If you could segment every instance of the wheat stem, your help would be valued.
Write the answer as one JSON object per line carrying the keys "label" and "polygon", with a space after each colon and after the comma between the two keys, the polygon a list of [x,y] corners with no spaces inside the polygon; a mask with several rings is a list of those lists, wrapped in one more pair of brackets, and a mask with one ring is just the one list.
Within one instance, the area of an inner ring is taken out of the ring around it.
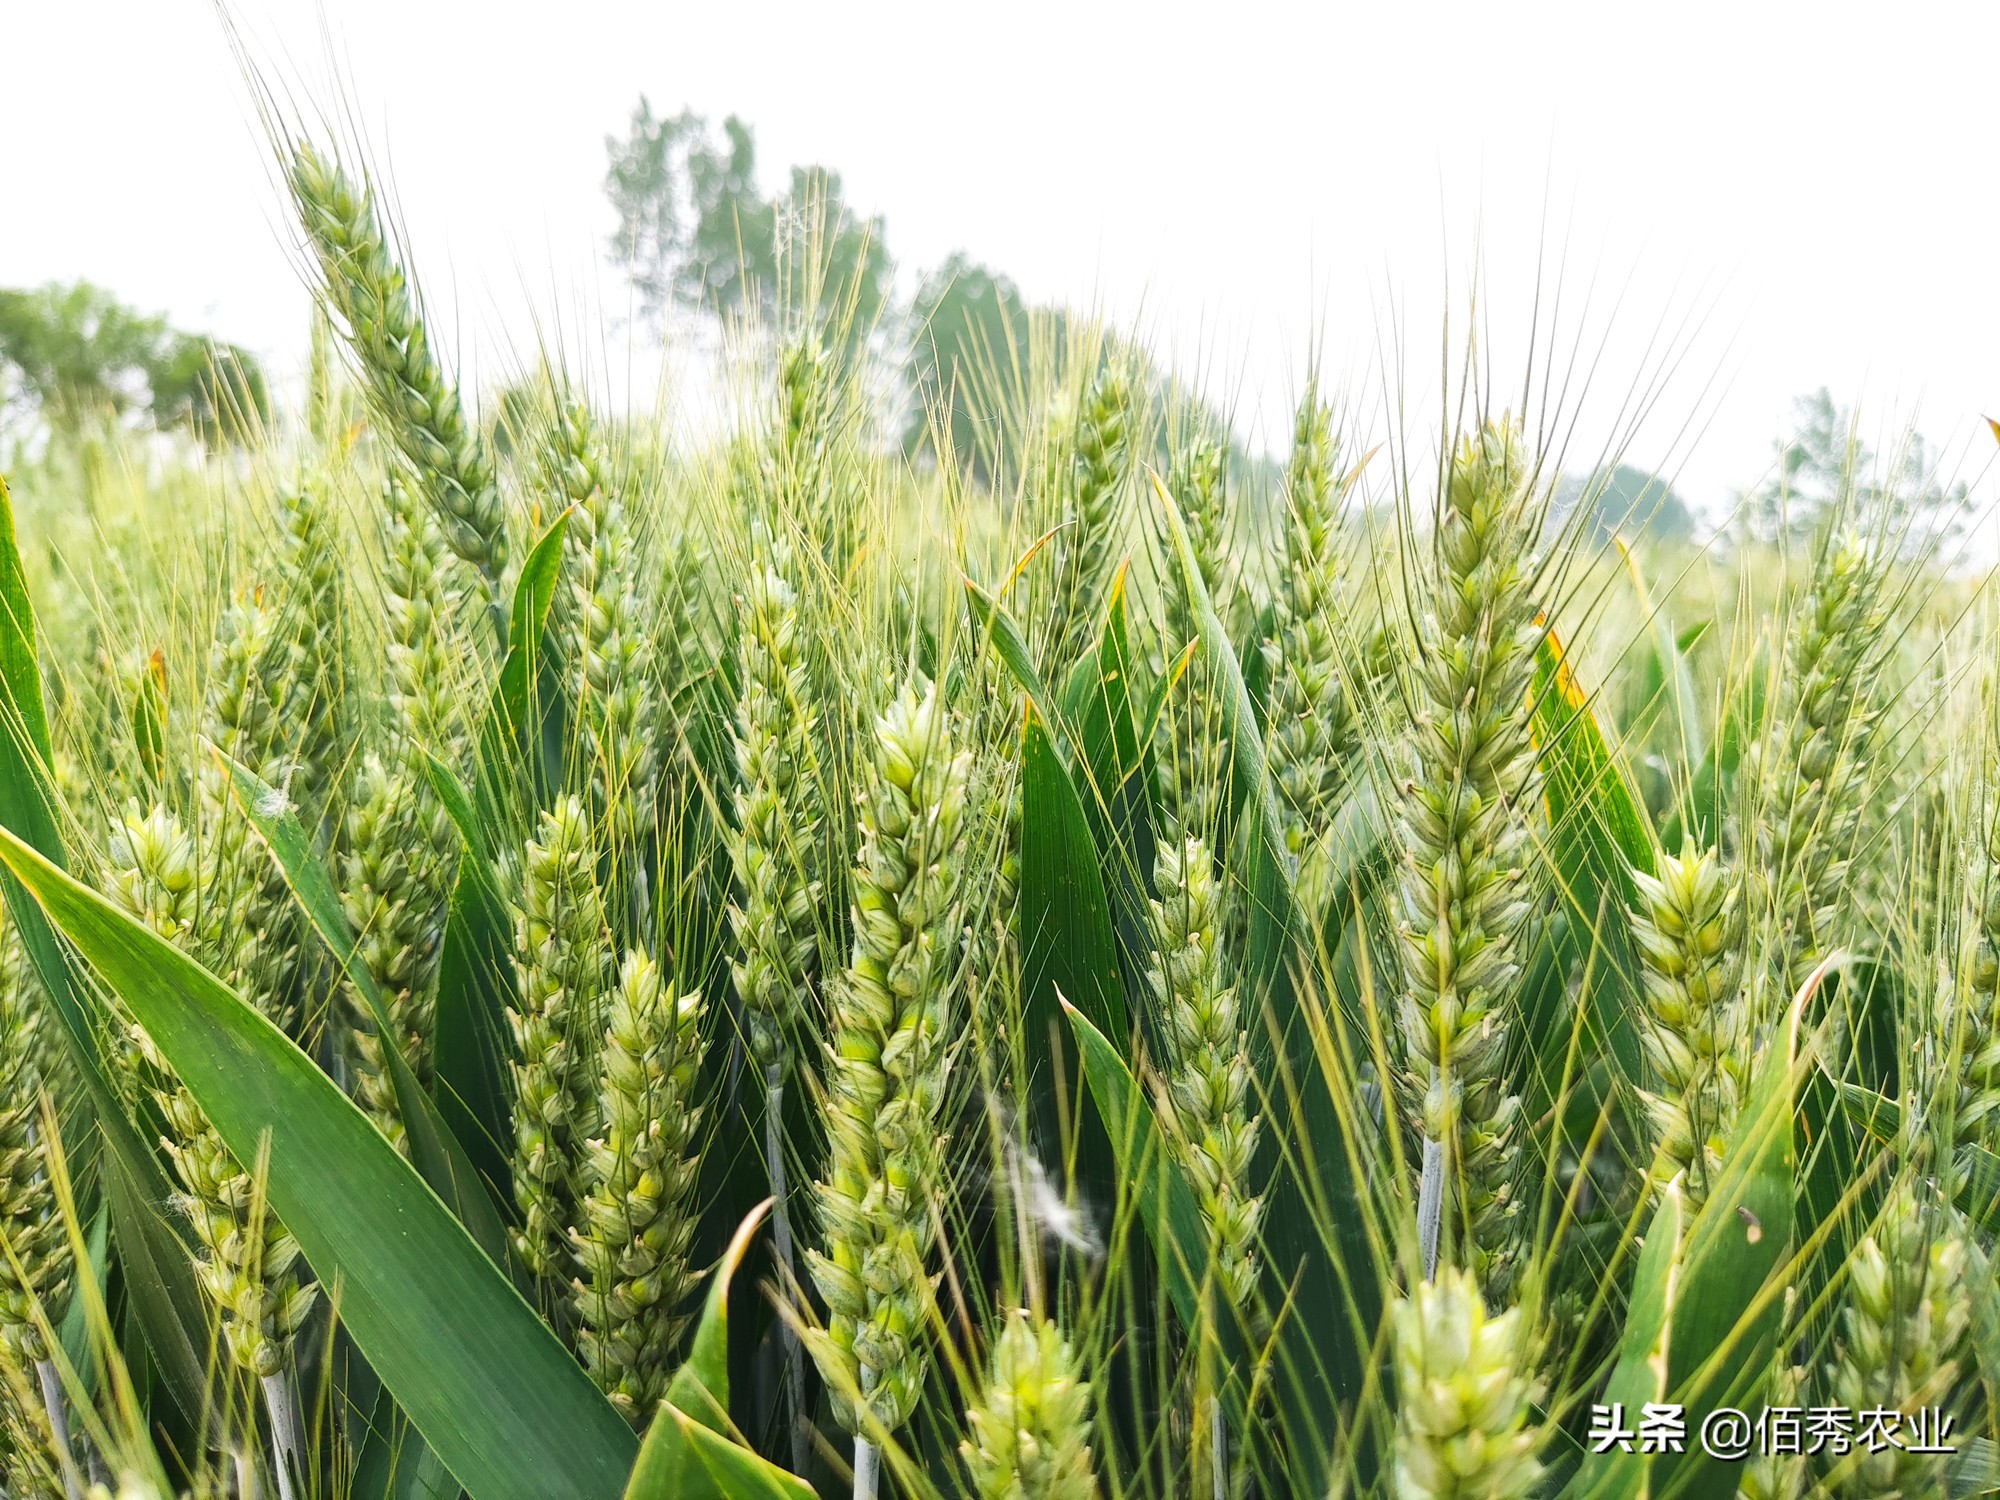
{"label": "wheat stem", "polygon": [[853,1500],[876,1500],[879,1477],[879,1450],[867,1439],[856,1435],[854,1442],[853,1477]]}
{"label": "wheat stem", "polygon": [[[777,1258],[789,1285],[796,1281],[797,1269],[790,1216],[782,1118],[785,1093],[783,1067],[775,1061],[765,1066],[765,1145],[767,1174],[773,1198],[773,1232]],[[804,1351],[796,1332],[788,1323],[782,1329],[786,1363],[786,1377],[792,1411],[791,1442],[794,1473],[804,1473],[807,1460]]]}
{"label": "wheat stem", "polygon": [[58,1371],[53,1360],[45,1358],[34,1361],[34,1367],[50,1429],[52,1446],[59,1466],[68,1500],[82,1500],[82,1482],[73,1451],[64,1396]]}
{"label": "wheat stem", "polygon": [[303,1454],[296,1407],[288,1371],[281,1370],[263,1376],[260,1384],[272,1430],[272,1462],[278,1485],[280,1500],[295,1500],[295,1475],[303,1470]]}

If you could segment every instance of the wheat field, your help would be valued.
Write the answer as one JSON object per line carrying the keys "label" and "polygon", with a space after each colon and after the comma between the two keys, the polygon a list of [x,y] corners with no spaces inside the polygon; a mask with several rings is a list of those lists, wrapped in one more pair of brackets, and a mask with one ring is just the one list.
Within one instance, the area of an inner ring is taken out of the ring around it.
{"label": "wheat field", "polygon": [[728,423],[710,436],[608,401],[600,372],[538,352],[496,412],[460,390],[371,179],[328,143],[282,131],[276,142],[320,316],[306,397],[237,453],[114,440],[87,465],[52,450],[14,473],[1,561],[0,1446],[7,1496],[721,1497],[1948,1497],[1993,1490],[2000,1312],[1988,1263],[2000,1224],[2000,663],[1983,586],[1861,465],[1808,532],[1678,549],[1602,537],[1558,497],[1560,415],[1490,389],[1468,356],[1440,428],[1367,443],[1368,397],[1301,371],[1295,431],[1270,485],[1118,329],[1038,316],[963,389],[982,448],[909,458],[884,436],[869,348],[812,252],[772,324],[736,330]]}

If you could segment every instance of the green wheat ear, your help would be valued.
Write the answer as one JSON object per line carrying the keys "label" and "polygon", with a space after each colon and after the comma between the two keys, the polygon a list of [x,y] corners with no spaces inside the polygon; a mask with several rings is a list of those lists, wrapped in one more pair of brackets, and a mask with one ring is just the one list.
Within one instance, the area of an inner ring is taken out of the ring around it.
{"label": "green wheat ear", "polygon": [[628,864],[636,856],[642,829],[654,819],[659,791],[659,709],[653,641],[639,579],[642,556],[626,500],[611,479],[610,462],[594,416],[582,401],[558,394],[542,457],[547,484],[573,510],[570,528],[572,599],[578,648],[575,689],[580,725],[580,783],[587,789],[590,807]]}
{"label": "green wheat ear", "polygon": [[[435,990],[450,891],[457,866],[457,833],[433,789],[424,756],[433,753],[454,769],[464,764],[463,730],[451,697],[459,677],[451,659],[453,598],[444,580],[442,547],[429,516],[414,504],[407,486],[392,480],[385,492],[388,553],[383,582],[388,629],[388,727],[383,748],[364,755],[349,794],[340,859],[343,909],[360,942],[360,955],[383,996],[399,1043],[420,1084],[430,1084]],[[404,1130],[374,1015],[349,986],[339,990],[358,1095],[387,1136],[401,1145]]]}
{"label": "green wheat ear", "polygon": [[972,1493],[981,1500],[1088,1500],[1097,1493],[1091,1454],[1091,1389],[1081,1378],[1078,1359],[1055,1323],[1017,1308],[1008,1315],[992,1347],[990,1368],[978,1397],[965,1413],[969,1438],[959,1447],[970,1474]]}
{"label": "green wheat ear", "polygon": [[782,551],[754,559],[739,605],[739,695],[736,709],[735,749],[738,780],[731,850],[739,895],[729,912],[740,950],[732,972],[743,1005],[749,1046],[756,1063],[779,1083],[790,1064],[790,1036],[805,1015],[819,967],[819,902],[822,884],[816,865],[823,819],[814,737],[818,726],[796,593],[778,565]]}
{"label": "green wheat ear", "polygon": [[326,301],[344,325],[378,420],[421,482],[453,552],[478,571],[495,617],[504,622],[508,548],[504,516],[491,464],[436,356],[415,294],[382,229],[369,187],[355,182],[336,160],[307,141],[295,142],[287,167],[288,185],[320,269]]}
{"label": "green wheat ear", "polygon": [[1690,1206],[1703,1204],[1742,1100],[1750,1039],[1743,990],[1745,926],[1741,885],[1711,850],[1678,857],[1660,854],[1657,876],[1631,871],[1638,897],[1631,928],[1647,1005],[1640,1028],[1643,1053],[1657,1086],[1645,1099],[1661,1154],[1653,1175],[1660,1185],[1680,1173]]}
{"label": "green wheat ear", "polygon": [[[292,1366],[294,1339],[317,1299],[317,1286],[301,1284],[298,1272],[301,1249],[265,1204],[262,1183],[234,1159],[192,1095],[179,1084],[142,1029],[133,1028],[134,1068],[154,1097],[167,1128],[163,1144],[184,1189],[178,1201],[200,1244],[195,1277],[220,1313],[222,1342],[237,1369],[260,1378],[275,1377]],[[109,845],[112,895],[151,930],[185,947],[196,947],[202,884],[195,843],[172,813],[157,807],[143,817],[134,808],[114,831]]]}
{"label": "green wheat ear", "polygon": [[1182,1142],[1182,1153],[1207,1227],[1222,1289],[1235,1306],[1247,1305],[1257,1281],[1256,1243],[1263,1205],[1250,1180],[1259,1124],[1251,1109],[1251,1072],[1246,1031],[1218,942],[1218,886],[1206,843],[1198,837],[1161,844],[1155,869],[1156,899],[1152,903],[1159,953],[1149,976],[1172,1048],[1164,1090]]}
{"label": "green wheat ear", "polygon": [[626,957],[613,992],[601,1059],[603,1135],[588,1145],[584,1175],[588,1187],[573,1240],[581,1275],[576,1291],[580,1353],[597,1383],[634,1426],[649,1422],[672,1374],[671,1356],[684,1319],[675,1312],[697,1280],[688,1258],[700,1214],[692,1196],[701,1165],[694,1145],[703,1112],[693,1099],[700,1054],[701,992],[674,993],[651,958],[634,952]]}
{"label": "green wheat ear", "polygon": [[854,945],[847,969],[831,988],[833,1028],[825,1069],[829,1169],[816,1190],[822,1221],[822,1251],[809,1253],[810,1272],[829,1308],[828,1329],[812,1341],[841,1424],[858,1436],[865,1430],[855,1393],[881,1425],[893,1431],[910,1418],[925,1380],[931,1287],[928,1263],[935,1233],[931,1196],[938,1184],[941,1118],[954,1035],[955,940],[969,755],[954,746],[943,698],[935,686],[919,683],[906,687],[878,720],[861,806],[860,850],[852,879]]}
{"label": "green wheat ear", "polygon": [[1860,536],[1844,531],[1830,539],[1817,563],[1810,590],[1796,614],[1786,647],[1783,705],[1773,734],[1752,744],[1746,755],[1745,782],[1758,798],[1753,838],[1772,911],[1781,925],[1786,953],[1785,995],[1795,992],[1833,945],[1867,786],[1868,754],[1879,713],[1870,700],[1883,663],[1886,615],[1881,603],[1887,564]]}
{"label": "green wheat ear", "polygon": [[1360,744],[1357,705],[1342,668],[1338,590],[1341,563],[1338,528],[1340,495],[1333,471],[1338,452],[1330,408],[1320,400],[1316,383],[1310,384],[1297,414],[1293,452],[1287,474],[1283,573],[1275,605],[1275,629],[1262,645],[1270,682],[1266,743],[1273,781],[1280,795],[1287,846],[1308,892],[1317,887],[1314,855],[1325,838],[1349,762]]}
{"label": "green wheat ear", "polygon": [[1081,653],[1093,630],[1098,603],[1111,575],[1125,526],[1124,487],[1133,423],[1133,390],[1123,363],[1114,357],[1099,371],[1087,395],[1076,428],[1074,454],[1068,475],[1062,476],[1066,528],[1059,541],[1052,661],[1062,671]]}
{"label": "green wheat ear", "polygon": [[[1930,1406],[1952,1411],[1972,1315],[1969,1275],[1975,1253],[1956,1211],[1924,1200],[1907,1181],[1894,1188],[1873,1230],[1859,1242],[1847,1263],[1847,1301],[1837,1359],[1827,1372],[1828,1391],[1835,1402],[1856,1413],[1886,1409],[1913,1415]],[[1855,1497],[1943,1495],[1941,1464],[1935,1456],[1913,1454],[1893,1446],[1881,1452],[1857,1452],[1832,1468],[1830,1488],[1838,1495]]]}
{"label": "green wheat ear", "polygon": [[514,1184],[524,1221],[515,1241],[524,1263],[538,1276],[568,1282],[569,1227],[576,1223],[583,1147],[596,1125],[595,1039],[602,1035],[603,1010],[610,983],[610,940],[596,878],[597,853],[587,812],[573,795],[541,815],[538,838],[527,843],[516,941],[519,999],[509,1018],[519,1057],[514,1064],[515,1104]]}
{"label": "green wheat ear", "polygon": [[[1163,805],[1184,835],[1212,839],[1218,831],[1227,749],[1210,665],[1197,649],[1171,690],[1167,711],[1161,715],[1155,743]],[[1225,573],[1227,558],[1224,550],[1226,451],[1210,438],[1198,437],[1183,447],[1175,461],[1168,488],[1182,514],[1193,554],[1210,598],[1226,617]],[[1169,570],[1171,581],[1163,591],[1167,650],[1180,652],[1198,635],[1191,598],[1177,570]]]}
{"label": "green wheat ear", "polygon": [[1541,1470],[1535,1454],[1537,1436],[1529,1424],[1533,1398],[1523,1340],[1522,1309],[1515,1307],[1497,1317],[1489,1316],[1473,1276],[1445,1265],[1434,1280],[1420,1283],[1391,1311],[1392,1357],[1397,1401],[1393,1493],[1401,1500],[1519,1500],[1533,1493]]}
{"label": "green wheat ear", "polygon": [[1443,574],[1425,593],[1419,610],[1414,719],[1397,754],[1401,792],[1395,820],[1403,855],[1400,914],[1405,1104],[1426,1145],[1426,1197],[1463,1188],[1465,1202],[1442,1217],[1450,1244],[1462,1223],[1465,1259],[1497,1301],[1509,1283],[1516,1244],[1514,1173],[1521,1102],[1504,1070],[1532,913],[1527,884],[1533,853],[1528,821],[1539,801],[1539,775],[1527,719],[1527,692],[1542,631],[1530,592],[1536,512],[1515,428],[1495,424],[1463,442],[1451,465],[1432,549]]}

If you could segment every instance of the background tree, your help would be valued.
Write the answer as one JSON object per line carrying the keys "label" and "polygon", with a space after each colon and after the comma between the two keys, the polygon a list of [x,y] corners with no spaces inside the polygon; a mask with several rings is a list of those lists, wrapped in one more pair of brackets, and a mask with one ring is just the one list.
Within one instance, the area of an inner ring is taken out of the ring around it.
{"label": "background tree", "polygon": [[1655,542],[1683,544],[1693,539],[1696,522],[1691,508],[1666,480],[1639,467],[1621,463],[1607,470],[1601,468],[1587,478],[1565,473],[1558,483],[1554,512],[1557,519],[1564,520],[1580,505],[1589,508],[1589,539],[1600,544],[1615,534],[1644,537]]}
{"label": "background tree", "polygon": [[141,314],[87,280],[24,290],[0,288],[0,419],[44,421],[57,428],[73,428],[95,415],[122,420],[144,415],[159,427],[182,426],[212,445],[236,437],[269,415],[268,387],[260,365],[245,349],[171,328],[163,317]]}
{"label": "background tree", "polygon": [[1794,400],[1790,433],[1776,442],[1773,470],[1761,485],[1741,498],[1742,523],[1752,536],[1768,542],[1812,536],[1830,509],[1841,504],[1885,509],[1914,546],[1928,540],[1943,542],[1960,534],[1970,518],[1966,484],[1945,485],[1938,477],[1939,454],[1918,430],[1908,429],[1888,454],[1879,454],[1862,440],[1851,408],[1836,404],[1826,386]]}
{"label": "background tree", "polygon": [[924,279],[913,305],[916,327],[908,369],[913,390],[904,430],[905,449],[913,454],[932,444],[932,410],[948,404],[952,449],[959,459],[986,473],[989,439],[978,431],[975,370],[1004,365],[1010,344],[1026,337],[1027,308],[1015,283],[957,251]]}
{"label": "background tree", "polygon": [[625,137],[607,137],[606,191],[620,221],[610,249],[639,296],[641,316],[661,324],[675,307],[724,319],[747,311],[769,316],[781,308],[818,307],[852,344],[867,337],[877,325],[888,297],[891,269],[881,218],[859,216],[846,205],[839,173],[817,166],[793,167],[786,190],[769,198],[758,188],[754,132],[738,116],[727,117],[718,135],[691,109],[670,117],[657,116],[642,96]]}

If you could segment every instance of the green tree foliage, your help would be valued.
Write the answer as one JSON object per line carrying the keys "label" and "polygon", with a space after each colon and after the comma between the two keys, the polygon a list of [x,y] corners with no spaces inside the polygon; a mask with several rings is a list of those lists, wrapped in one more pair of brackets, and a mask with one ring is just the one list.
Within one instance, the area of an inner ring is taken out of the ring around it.
{"label": "green tree foliage", "polygon": [[959,461],[972,463],[983,474],[990,466],[982,457],[990,442],[979,431],[976,400],[970,389],[982,364],[1004,367],[1010,342],[1027,337],[1027,309],[1015,283],[957,251],[925,278],[913,306],[918,327],[909,361],[914,398],[905,425],[905,449],[914,454],[932,443],[932,411],[948,408],[952,448]]}
{"label": "green tree foliage", "polygon": [[1667,480],[1635,466],[1621,463],[1609,469],[1600,469],[1586,479],[1566,474],[1557,485],[1556,514],[1567,518],[1580,504],[1589,510],[1589,534],[1594,541],[1606,541],[1615,533],[1630,538],[1640,535],[1655,541],[1683,543],[1692,539],[1695,528],[1693,511]]}
{"label": "green tree foliage", "polygon": [[639,296],[642,316],[661,321],[674,306],[725,317],[748,311],[809,308],[825,309],[853,340],[863,339],[876,324],[888,295],[891,270],[880,217],[864,218],[847,208],[839,174],[823,167],[793,167],[785,191],[767,198],[758,187],[753,129],[732,114],[715,134],[706,118],[688,110],[660,117],[642,96],[625,138],[607,137],[606,190],[620,222],[610,249]]}
{"label": "green tree foliage", "polygon": [[261,422],[269,413],[268,388],[257,359],[239,347],[173,329],[163,317],[138,313],[101,288],[82,280],[71,284],[50,283],[32,290],[0,289],[0,417],[28,417],[67,427],[98,413],[123,418],[144,414],[160,427],[185,426],[210,444],[241,436],[246,425]]}
{"label": "green tree foliage", "polygon": [[1938,451],[1914,428],[1903,433],[1890,452],[1877,453],[1862,440],[1851,409],[1835,402],[1826,386],[1793,402],[1791,432],[1774,443],[1774,465],[1764,482],[1742,498],[1741,518],[1749,533],[1763,540],[1804,539],[1814,534],[1825,516],[1836,507],[1882,508],[1915,545],[1927,539],[1943,542],[1959,534],[1969,519],[1967,487],[1962,483],[1947,485],[1938,478]]}

